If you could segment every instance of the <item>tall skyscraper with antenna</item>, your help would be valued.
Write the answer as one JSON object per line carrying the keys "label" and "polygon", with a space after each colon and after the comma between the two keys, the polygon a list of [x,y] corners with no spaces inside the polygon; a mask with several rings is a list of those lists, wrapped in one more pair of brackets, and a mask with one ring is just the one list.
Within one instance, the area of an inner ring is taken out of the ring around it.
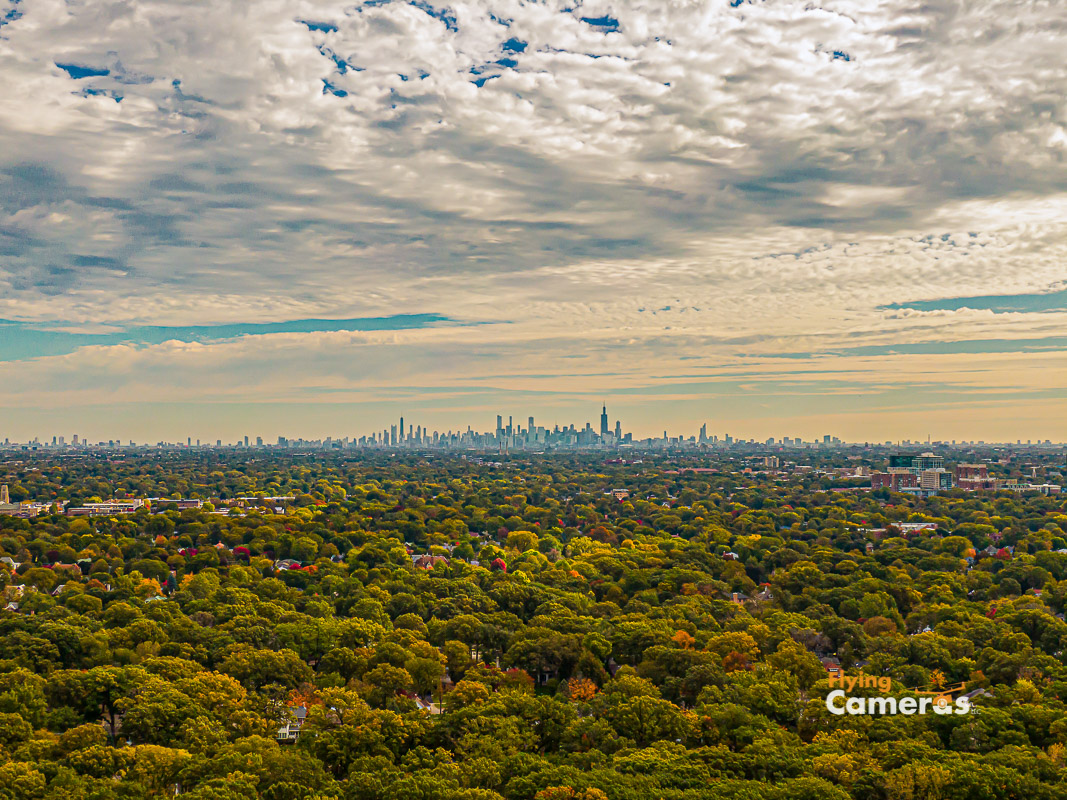
{"label": "tall skyscraper with antenna", "polygon": [[602,438],[606,438],[609,433],[609,428],[608,415],[606,409],[606,402],[603,406],[600,422],[600,434]]}

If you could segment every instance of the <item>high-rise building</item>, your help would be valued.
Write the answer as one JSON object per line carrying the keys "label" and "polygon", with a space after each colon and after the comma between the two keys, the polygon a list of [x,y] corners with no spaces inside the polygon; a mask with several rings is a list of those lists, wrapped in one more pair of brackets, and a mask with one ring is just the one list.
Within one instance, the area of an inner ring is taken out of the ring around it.
{"label": "high-rise building", "polygon": [[600,425],[600,433],[602,437],[606,437],[609,432],[608,416],[606,410],[606,404],[604,404],[602,410]]}
{"label": "high-rise building", "polygon": [[919,475],[921,488],[938,490],[943,489],[951,489],[953,486],[952,473],[943,468],[924,469]]}
{"label": "high-rise building", "polygon": [[618,443],[622,438],[621,421],[616,420],[615,427],[615,438]]}
{"label": "high-rise building", "polygon": [[902,468],[909,469],[917,474],[929,469],[939,469],[944,468],[944,458],[933,453],[927,452],[920,455],[904,454],[898,454],[890,455],[889,464],[889,468]]}
{"label": "high-rise building", "polygon": [[399,423],[399,434],[400,442],[403,442],[405,429],[404,426],[404,419],[401,415]]}
{"label": "high-rise building", "polygon": [[872,490],[885,488],[894,491],[900,491],[906,488],[919,488],[919,476],[907,469],[896,467],[890,467],[888,472],[871,472],[871,479]]}
{"label": "high-rise building", "polygon": [[929,452],[925,452],[913,459],[913,466],[920,470],[935,470],[944,468],[944,458],[933,453]]}

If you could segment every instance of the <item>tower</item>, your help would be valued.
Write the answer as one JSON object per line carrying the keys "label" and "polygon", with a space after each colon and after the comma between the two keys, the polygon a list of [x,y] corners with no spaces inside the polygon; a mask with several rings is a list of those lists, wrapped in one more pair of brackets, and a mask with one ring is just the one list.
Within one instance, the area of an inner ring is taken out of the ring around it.
{"label": "tower", "polygon": [[405,430],[404,425],[404,419],[402,415],[399,422],[399,436],[401,444],[404,440],[404,434]]}
{"label": "tower", "polygon": [[606,405],[604,403],[600,420],[600,433],[601,437],[606,437],[608,435],[609,431],[608,415],[606,411]]}
{"label": "tower", "polygon": [[10,504],[9,491],[8,485],[4,485],[0,486],[0,505],[6,505]]}

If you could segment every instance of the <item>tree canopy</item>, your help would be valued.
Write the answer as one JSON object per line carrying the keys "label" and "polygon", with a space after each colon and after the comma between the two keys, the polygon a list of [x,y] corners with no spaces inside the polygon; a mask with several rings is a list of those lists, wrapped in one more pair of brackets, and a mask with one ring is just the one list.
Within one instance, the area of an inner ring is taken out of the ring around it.
{"label": "tree canopy", "polygon": [[[341,455],[260,457],[190,454],[120,460],[38,458],[8,467],[21,495],[40,502],[95,497],[161,497],[149,509],[107,517],[0,518],[0,798],[189,798],[527,800],[822,798],[1067,798],[1067,621],[1067,497],[953,491],[924,499],[892,493],[841,491],[827,475],[759,475],[726,458],[697,473],[669,455],[626,465],[589,456],[517,457],[496,465],[459,457]],[[898,692],[985,689],[972,715],[834,716],[825,709],[829,667],[891,679]],[[177,497],[200,497],[207,505],[179,510]]]}

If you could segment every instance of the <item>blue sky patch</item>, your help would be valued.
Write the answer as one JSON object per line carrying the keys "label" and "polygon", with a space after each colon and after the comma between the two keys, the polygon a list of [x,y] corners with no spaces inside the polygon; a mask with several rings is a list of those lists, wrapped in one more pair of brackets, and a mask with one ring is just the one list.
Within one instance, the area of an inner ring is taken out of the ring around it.
{"label": "blue sky patch", "polygon": [[325,79],[322,79],[323,87],[322,93],[327,94],[328,93],[341,98],[347,97],[348,93],[346,90],[336,87],[332,83]]}
{"label": "blue sky patch", "polygon": [[581,17],[581,21],[603,32],[611,32],[618,31],[620,26],[619,21],[611,16],[606,15],[601,17]]}
{"label": "blue sky patch", "polygon": [[22,11],[17,7],[22,0],[11,0],[9,9],[1,14],[0,15],[0,27],[17,20],[22,17]]}
{"label": "blue sky patch", "polygon": [[1037,294],[993,295],[937,299],[924,301],[916,301],[882,306],[881,309],[908,309],[928,311],[939,310],[959,310],[965,308],[975,310],[987,310],[997,313],[1028,313],[1067,310],[1067,288],[1054,292]]}
{"label": "blue sky patch", "polygon": [[66,72],[72,79],[82,79],[90,77],[101,77],[110,75],[110,70],[106,68],[95,68],[83,65],[55,62],[57,67]]}
{"label": "blue sky patch", "polygon": [[119,331],[103,333],[87,333],[56,330],[68,323],[34,323],[0,320],[0,361],[13,361],[69,354],[84,346],[106,346],[122,344],[154,345],[173,340],[188,342],[213,342],[253,335],[350,331],[405,330],[417,329],[454,321],[440,314],[411,314],[384,317],[343,319],[339,320],[311,319],[264,323],[242,323],[190,326],[132,326]]}
{"label": "blue sky patch", "polygon": [[323,32],[327,33],[331,32],[335,32],[338,30],[338,26],[332,23],[315,21],[300,19],[298,22],[306,26],[310,31]]}

